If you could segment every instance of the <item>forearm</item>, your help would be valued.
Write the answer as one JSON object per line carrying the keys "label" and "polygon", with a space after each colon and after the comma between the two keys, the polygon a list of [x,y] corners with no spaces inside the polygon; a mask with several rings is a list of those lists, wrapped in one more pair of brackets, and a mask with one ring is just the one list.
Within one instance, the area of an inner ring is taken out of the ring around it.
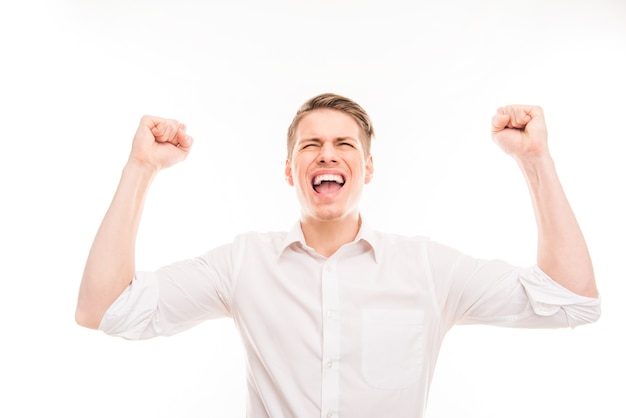
{"label": "forearm", "polygon": [[97,328],[106,310],[130,283],[135,273],[135,241],[146,196],[150,185],[156,173],[155,168],[129,161],[123,171],[118,188],[110,206],[97,232],[87,259],[80,287],[75,319],[80,325],[91,328]]}
{"label": "forearm", "polygon": [[531,196],[535,213],[538,231],[538,242],[537,263],[540,268],[554,280],[566,288],[578,294],[591,297],[597,297],[598,292],[596,287],[592,263],[584,237],[558,178],[554,163],[548,153],[542,156],[524,159],[517,158],[517,162],[525,175]]}

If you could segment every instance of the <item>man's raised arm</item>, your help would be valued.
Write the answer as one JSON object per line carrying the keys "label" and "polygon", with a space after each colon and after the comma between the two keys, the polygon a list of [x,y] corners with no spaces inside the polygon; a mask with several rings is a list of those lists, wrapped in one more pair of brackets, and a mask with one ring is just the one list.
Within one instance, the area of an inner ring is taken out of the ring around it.
{"label": "man's raised arm", "polygon": [[538,230],[538,244],[537,265],[555,281],[571,291],[584,296],[593,297],[598,296],[591,259],[584,238],[558,178],[554,163],[548,149],[547,140],[547,131],[542,108],[537,106],[519,105],[510,105],[498,109],[492,120],[492,138],[504,151],[515,159],[524,174],[531,194]]}
{"label": "man's raised arm", "polygon": [[178,121],[149,116],[143,116],[133,140],[131,153],[122,174],[117,190],[98,230],[89,253],[81,282],[75,316],[77,323],[88,328],[97,329],[104,314],[108,308],[130,283],[135,275],[135,244],[137,232],[147,192],[152,181],[159,171],[185,159],[192,145],[192,138],[186,134],[186,127]]}

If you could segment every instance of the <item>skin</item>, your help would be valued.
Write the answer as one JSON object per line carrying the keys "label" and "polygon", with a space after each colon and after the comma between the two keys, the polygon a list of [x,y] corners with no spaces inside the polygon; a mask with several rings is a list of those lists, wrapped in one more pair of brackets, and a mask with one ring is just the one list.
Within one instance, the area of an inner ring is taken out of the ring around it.
{"label": "skin", "polygon": [[[328,257],[344,244],[353,241],[357,234],[360,226],[360,220],[358,207],[364,184],[370,183],[374,169],[371,155],[365,155],[362,144],[360,127],[352,117],[342,112],[328,109],[322,109],[311,112],[301,120],[296,131],[294,147],[291,159],[286,161],[285,174],[288,183],[295,187],[301,209],[301,225],[307,244],[323,256]],[[321,195],[313,189],[312,182],[315,175],[328,173],[338,174],[345,178],[345,183],[337,193],[330,196]]]}
{"label": "skin", "polygon": [[85,267],[80,287],[75,317],[78,324],[90,328],[97,329],[106,310],[131,282],[135,273],[135,241],[144,204],[150,184],[158,172],[185,159],[194,140],[187,135],[185,126],[174,120],[148,116],[144,116],[141,120],[132,143],[131,153],[125,166],[117,189],[110,206],[95,236]]}
{"label": "skin", "polygon": [[537,265],[555,281],[573,292],[590,297],[598,297],[592,263],[585,240],[557,175],[556,169],[548,148],[548,137],[543,110],[540,106],[520,105],[510,105],[498,109],[492,120],[492,139],[517,162],[526,180],[532,200],[538,231]]}
{"label": "skin", "polygon": [[[351,117],[339,111],[325,109],[313,111],[303,118],[297,129],[293,153],[285,167],[286,180],[295,190],[301,206],[301,225],[307,244],[328,258],[343,245],[353,241],[360,227],[358,204],[365,184],[370,182],[374,171],[372,157],[363,151],[359,126]],[[121,176],[117,191],[94,239],[85,267],[80,287],[75,318],[80,325],[96,329],[107,309],[131,282],[135,273],[135,242],[145,199],[151,183],[159,171],[184,160],[190,151],[193,140],[186,132],[185,126],[176,120],[143,116],[133,140],[130,156]],[[554,280],[575,293],[591,297],[598,295],[591,261],[584,238],[560,183],[547,143],[547,132],[542,108],[536,106],[510,105],[498,109],[492,120],[492,139],[517,162],[527,182],[533,204],[538,230],[537,264]],[[316,193],[311,184],[313,177],[321,173],[339,174],[346,180],[344,185],[336,194],[322,196]]]}

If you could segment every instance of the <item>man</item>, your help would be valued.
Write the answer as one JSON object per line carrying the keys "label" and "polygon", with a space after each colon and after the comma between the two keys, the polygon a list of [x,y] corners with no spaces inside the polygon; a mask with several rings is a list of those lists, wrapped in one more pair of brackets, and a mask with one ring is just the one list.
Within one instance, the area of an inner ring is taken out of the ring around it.
{"label": "man", "polygon": [[600,307],[591,261],[583,237],[560,184],[547,145],[547,133],[542,110],[535,106],[511,105],[499,109],[492,120],[492,139],[517,161],[528,183],[538,225],[537,265],[524,269],[499,261],[478,260],[422,237],[405,237],[373,231],[360,216],[358,206],[364,185],[371,181],[374,170],[369,146],[375,131],[367,114],[357,103],[335,94],[322,94],[302,105],[288,130],[288,156],[285,169],[286,181],[296,189],[301,208],[300,221],[287,233],[247,233],[197,258],[176,263],[154,272],[134,272],[134,243],[147,190],[158,171],[183,160],[191,149],[192,139],[178,121],[145,116],[141,121],[116,194],[96,236],[85,267],[76,314],[78,324],[132,340],[174,334],[209,318],[232,317],[241,335],[247,358],[248,387],[247,408],[250,417],[422,417],[438,351],[446,332],[456,323],[479,323],[515,327],[572,327],[597,320]]}

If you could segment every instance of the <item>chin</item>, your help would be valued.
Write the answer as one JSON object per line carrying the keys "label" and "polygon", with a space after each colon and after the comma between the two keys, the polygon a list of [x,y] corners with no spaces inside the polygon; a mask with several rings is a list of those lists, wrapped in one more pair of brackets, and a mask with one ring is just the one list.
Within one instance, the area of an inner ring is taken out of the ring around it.
{"label": "chin", "polygon": [[347,219],[350,217],[350,212],[346,211],[342,209],[334,208],[326,208],[319,210],[314,213],[314,218],[319,221],[339,221]]}
{"label": "chin", "polygon": [[344,218],[344,216],[337,214],[320,214],[316,216],[316,220],[321,221],[331,222],[334,221],[338,221]]}

